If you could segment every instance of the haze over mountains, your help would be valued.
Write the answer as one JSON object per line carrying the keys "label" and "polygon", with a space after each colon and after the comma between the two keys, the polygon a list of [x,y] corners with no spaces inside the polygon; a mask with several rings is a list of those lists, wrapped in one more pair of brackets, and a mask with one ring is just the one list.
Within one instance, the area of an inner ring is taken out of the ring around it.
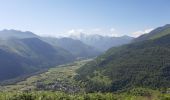
{"label": "haze over mountains", "polygon": [[123,44],[127,44],[130,43],[133,38],[134,37],[126,36],[114,37],[106,36],[96,35],[98,34],[87,35],[84,33],[80,33],[79,36],[77,36],[71,35],[70,37],[74,39],[80,40],[80,41],[84,42],[84,43],[94,47],[103,52],[107,50],[112,47],[119,46]]}
{"label": "haze over mountains", "polygon": [[61,47],[66,50],[73,54],[75,57],[80,58],[88,58],[97,56],[102,53],[97,49],[84,43],[79,40],[75,40],[71,38],[49,38],[47,37],[42,39],[46,40],[45,41],[52,45],[56,47]]}
{"label": "haze over mountains", "polygon": [[[0,61],[0,81],[8,79],[15,78],[19,76],[23,76],[40,70],[55,66],[61,64],[67,63],[81,58],[90,58],[95,57],[101,54],[103,51],[112,46],[116,46],[127,43],[132,39],[126,40],[124,41],[124,38],[121,39],[125,42],[123,42],[118,44],[116,43],[112,45],[108,43],[102,42],[104,39],[112,38],[110,37],[106,37],[98,36],[102,38],[100,38],[96,40],[96,37],[89,39],[93,42],[92,45],[88,43],[83,40],[79,40],[70,38],[57,38],[41,37],[31,32],[25,32],[14,30],[4,30],[0,31]],[[98,44],[105,44],[105,47],[103,47],[97,48],[102,45]],[[112,39],[110,39],[110,43],[113,43]],[[86,39],[88,39],[87,36]],[[95,45],[96,42],[96,47]]]}
{"label": "haze over mountains", "polygon": [[1,77],[0,80],[3,80],[17,77],[17,76],[34,72],[44,68],[47,68],[56,65],[61,64],[75,60],[74,59],[74,56],[73,58],[72,54],[61,48],[55,48],[49,44],[37,38],[39,36],[33,35],[35,34],[29,32],[25,32],[10,30],[4,30],[6,31],[1,31],[0,34],[2,36],[0,44],[1,54],[5,56],[1,56],[0,63],[1,67],[0,74]]}

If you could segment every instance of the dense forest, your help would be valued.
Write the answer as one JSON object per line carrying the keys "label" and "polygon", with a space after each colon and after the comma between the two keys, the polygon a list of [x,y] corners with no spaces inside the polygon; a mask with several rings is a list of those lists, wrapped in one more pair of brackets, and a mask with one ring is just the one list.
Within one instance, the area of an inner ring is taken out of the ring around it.
{"label": "dense forest", "polygon": [[[110,91],[123,91],[131,88],[138,87],[142,87],[155,89],[162,88],[169,88],[170,86],[170,35],[170,31],[167,31],[170,29],[170,25],[166,25],[162,27],[161,28],[162,30],[159,28],[154,30],[150,33],[147,35],[151,37],[149,38],[151,39],[146,38],[146,40],[141,41],[137,42],[133,42],[129,44],[118,47],[114,47],[110,49],[104,54],[98,57],[94,60],[88,63],[79,69],[77,70],[78,74],[75,78],[84,82],[87,82],[87,91],[91,92],[96,91],[101,91],[105,92]],[[152,37],[158,37],[156,38],[150,38]],[[142,35],[139,39],[143,37]],[[157,30],[160,29],[156,32],[155,30]],[[152,33],[155,32],[154,34]]]}

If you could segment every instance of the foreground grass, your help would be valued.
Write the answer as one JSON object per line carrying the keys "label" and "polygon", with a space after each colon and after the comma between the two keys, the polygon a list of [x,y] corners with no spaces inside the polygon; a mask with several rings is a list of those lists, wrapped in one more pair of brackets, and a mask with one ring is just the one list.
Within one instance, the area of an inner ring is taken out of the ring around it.
{"label": "foreground grass", "polygon": [[89,93],[77,94],[79,93],[73,94],[69,94],[62,92],[57,92],[41,91],[35,91],[37,92],[32,92],[28,93],[24,92],[1,92],[0,95],[0,100],[170,100],[170,94],[153,94],[149,96],[146,95],[144,96],[137,95],[126,93],[115,94],[111,93]]}

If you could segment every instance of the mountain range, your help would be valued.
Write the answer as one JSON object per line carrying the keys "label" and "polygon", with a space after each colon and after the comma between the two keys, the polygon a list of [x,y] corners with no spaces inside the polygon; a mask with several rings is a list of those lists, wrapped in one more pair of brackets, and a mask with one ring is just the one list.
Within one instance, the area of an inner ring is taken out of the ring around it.
{"label": "mountain range", "polygon": [[125,36],[127,35],[123,36],[117,37],[103,36],[95,34],[91,34],[90,36],[90,34],[80,33],[79,36],[77,36],[71,35],[70,38],[71,38],[82,41],[84,43],[93,47],[94,47],[102,52],[104,52],[108,50],[109,48],[117,46],[121,46],[121,45],[130,43],[134,38],[129,36]]}
{"label": "mountain range", "polygon": [[2,55],[0,61],[0,79],[1,81],[4,80],[17,77],[18,76],[27,74],[46,68],[72,61],[74,60],[74,56],[73,58],[72,54],[61,48],[54,48],[54,47],[38,38],[37,39],[38,36],[30,32],[24,32],[12,30],[6,30],[0,32],[1,39],[0,42],[0,51],[1,51],[0,55]]}
{"label": "mountain range", "polygon": [[97,56],[101,54],[101,50],[100,50],[93,46],[89,45],[85,43],[80,40],[78,40],[70,38],[59,38],[41,37],[33,33],[28,31],[24,32],[17,30],[4,30],[0,31],[0,81],[2,81],[19,77],[27,76],[27,75],[46,69],[50,67],[54,67],[54,66],[71,62],[77,59],[92,58]]}
{"label": "mountain range", "polygon": [[97,49],[94,47],[88,45],[79,40],[77,40],[70,38],[65,38],[67,37],[63,38],[57,38],[47,37],[42,38],[47,42],[55,47],[61,47],[66,50],[70,52],[70,53],[74,55],[74,57],[78,58],[76,59],[82,58],[86,58],[95,57],[101,54],[101,52]]}

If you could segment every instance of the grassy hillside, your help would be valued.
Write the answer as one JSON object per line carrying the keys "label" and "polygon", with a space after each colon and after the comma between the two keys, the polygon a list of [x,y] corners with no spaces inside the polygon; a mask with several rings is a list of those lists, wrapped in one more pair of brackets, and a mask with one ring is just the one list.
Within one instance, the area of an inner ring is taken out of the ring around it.
{"label": "grassy hillside", "polygon": [[149,90],[148,92],[151,92],[150,95],[141,94],[142,92],[140,93],[136,91],[131,92],[127,93],[116,94],[110,93],[87,93],[79,94],[81,93],[75,94],[69,94],[61,92],[57,92],[43,91],[39,91],[26,93],[20,92],[6,92],[0,93],[0,96],[1,100],[168,100],[170,99],[170,95],[168,94],[161,94],[160,92],[156,91]]}

